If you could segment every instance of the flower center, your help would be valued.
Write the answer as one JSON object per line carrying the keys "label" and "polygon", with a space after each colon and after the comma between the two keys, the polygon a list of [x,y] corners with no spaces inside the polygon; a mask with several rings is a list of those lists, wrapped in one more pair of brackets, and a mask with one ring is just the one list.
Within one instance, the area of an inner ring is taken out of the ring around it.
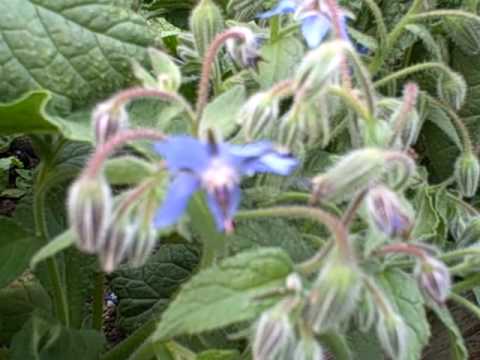
{"label": "flower center", "polygon": [[206,190],[211,193],[215,193],[219,189],[231,189],[239,182],[239,178],[234,168],[230,166],[220,159],[213,159],[210,165],[206,171],[202,175],[202,183]]}

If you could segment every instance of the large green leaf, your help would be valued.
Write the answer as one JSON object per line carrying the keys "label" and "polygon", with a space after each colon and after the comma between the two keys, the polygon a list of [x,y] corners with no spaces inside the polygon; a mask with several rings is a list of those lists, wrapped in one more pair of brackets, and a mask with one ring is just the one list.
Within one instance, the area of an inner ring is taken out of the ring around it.
{"label": "large green leaf", "polygon": [[18,332],[36,308],[48,313],[51,309],[50,299],[44,288],[39,285],[38,282],[20,281],[11,286],[0,290],[0,343],[5,344],[9,344],[12,336]]}
{"label": "large green leaf", "polygon": [[286,251],[290,256],[296,262],[305,260],[314,253],[314,247],[309,243],[303,239],[301,235],[294,226],[290,225],[287,221],[280,219],[263,219],[259,220],[242,220],[238,221],[234,235],[227,239],[229,253],[238,253],[252,248],[271,247],[276,246]]}
{"label": "large green leaf", "polygon": [[98,332],[91,330],[80,330],[68,329],[45,318],[34,314],[32,317],[14,337],[11,345],[10,360],[63,360],[67,359],[84,360],[98,359],[99,354],[103,350],[104,342],[103,336]]}
{"label": "large green leaf", "polygon": [[261,50],[261,56],[265,61],[260,62],[259,67],[259,81],[262,87],[263,88],[267,88],[280,81],[292,76],[296,68],[300,63],[304,54],[304,47],[295,37],[285,37],[273,43],[267,43]]}
{"label": "large green leaf", "polygon": [[186,245],[176,244],[165,244],[160,247],[155,254],[151,256],[143,267],[136,269],[123,267],[112,274],[111,286],[113,291],[119,298],[118,312],[119,316],[118,322],[121,327],[127,330],[133,330],[151,317],[153,312],[161,312],[166,308],[172,296],[181,284],[190,277],[193,270],[198,263],[198,255],[194,249]]}
{"label": "large green leaf", "polygon": [[114,0],[73,0],[59,1],[37,0],[0,1],[0,31],[1,35],[0,60],[0,100],[12,100],[33,89],[48,89],[58,101],[56,103],[64,110],[72,107],[77,108],[103,97],[126,84],[130,73],[129,59],[133,58],[143,61],[146,55],[145,48],[152,44],[154,37],[143,18]]}
{"label": "large green leaf", "polygon": [[225,137],[227,137],[233,133],[237,125],[236,120],[237,115],[246,98],[246,92],[244,87],[240,85],[237,85],[213,100],[210,104],[208,104],[204,111],[200,128],[200,133],[205,135],[208,128],[215,129]]}
{"label": "large green leaf", "polygon": [[409,275],[397,269],[393,269],[383,273],[379,278],[379,282],[395,309],[403,319],[407,327],[407,339],[406,360],[417,360],[421,358],[422,349],[428,342],[430,335],[430,330],[424,307],[424,303],[422,295],[418,289],[416,281]]}
{"label": "large green leaf", "polygon": [[28,267],[30,259],[41,245],[41,241],[12,219],[0,217],[0,234],[3,234],[0,238],[0,288],[4,287],[24,272]]}
{"label": "large green leaf", "polygon": [[59,130],[59,126],[55,120],[47,115],[45,111],[45,107],[50,98],[49,92],[45,91],[34,91],[27,94],[23,97],[10,103],[0,104],[0,134],[5,135],[20,133],[30,133],[37,132],[44,133],[55,132]]}
{"label": "large green leaf", "polygon": [[260,314],[267,307],[272,305],[272,300],[261,299],[257,297],[265,291],[282,285],[286,276],[293,271],[293,263],[287,254],[280,249],[268,248],[262,248],[239,254],[199,273],[183,286],[177,297],[162,316],[162,320],[153,336],[154,340],[169,338],[184,334],[195,334],[223,327],[238,322],[251,320]]}

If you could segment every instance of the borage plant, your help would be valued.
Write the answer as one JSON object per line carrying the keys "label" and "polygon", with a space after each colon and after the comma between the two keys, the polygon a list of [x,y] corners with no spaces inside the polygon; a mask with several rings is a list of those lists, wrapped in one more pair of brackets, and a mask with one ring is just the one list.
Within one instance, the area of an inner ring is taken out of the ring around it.
{"label": "borage plant", "polygon": [[[452,359],[468,359],[468,350],[448,307],[458,304],[479,318],[480,310],[467,294],[478,287],[480,217],[476,208],[480,166],[476,153],[476,121],[475,88],[478,70],[471,59],[480,49],[477,1],[465,1],[460,9],[449,9],[446,2],[354,1],[345,5],[334,0],[283,0],[266,9],[261,1],[231,0],[227,3],[201,0],[192,8],[189,25],[181,19],[193,5],[187,1],[137,1],[131,10],[127,1],[67,2],[19,0],[14,4],[0,6],[0,25],[5,46],[0,47],[3,100],[0,127],[7,150],[0,163],[12,175],[0,178],[3,199],[16,194],[16,209],[0,219],[1,239],[0,312],[0,357],[18,359],[226,359],[420,359],[432,335],[442,329],[430,326],[430,312],[447,328]],[[28,134],[19,152],[14,134]]]}

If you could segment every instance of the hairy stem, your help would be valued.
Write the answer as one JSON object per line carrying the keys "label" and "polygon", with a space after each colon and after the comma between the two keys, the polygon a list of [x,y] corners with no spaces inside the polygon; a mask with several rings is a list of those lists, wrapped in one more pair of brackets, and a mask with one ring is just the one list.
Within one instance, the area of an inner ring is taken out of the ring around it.
{"label": "hairy stem", "polygon": [[449,299],[455,302],[463,307],[469,311],[475,316],[479,319],[480,319],[480,309],[479,307],[463,297],[454,293],[450,293]]}
{"label": "hairy stem", "polygon": [[166,139],[166,136],[162,133],[158,131],[150,129],[136,129],[134,130],[128,130],[118,133],[98,148],[88,161],[83,171],[82,176],[86,176],[91,178],[96,177],[101,170],[105,161],[107,160],[109,156],[113,154],[116,149],[128,142],[136,140],[152,140],[161,141]]}
{"label": "hairy stem", "polygon": [[200,129],[200,124],[203,111],[208,101],[209,89],[209,84],[212,67],[215,61],[215,59],[220,49],[227,40],[232,38],[239,40],[244,40],[244,33],[234,28],[225,31],[217,35],[212,42],[207,50],[203,61],[201,75],[198,87],[196,109],[196,116],[197,122],[196,129]]}

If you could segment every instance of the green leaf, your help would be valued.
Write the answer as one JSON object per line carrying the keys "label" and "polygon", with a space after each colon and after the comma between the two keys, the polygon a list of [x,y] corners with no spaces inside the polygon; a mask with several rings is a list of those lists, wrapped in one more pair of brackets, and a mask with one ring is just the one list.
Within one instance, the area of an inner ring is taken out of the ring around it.
{"label": "green leaf", "polygon": [[213,100],[212,102],[208,104],[204,111],[200,128],[200,134],[206,135],[207,130],[210,128],[218,131],[224,138],[228,138],[233,133],[237,126],[237,115],[246,98],[246,92],[244,86],[238,85],[233,87]]}
{"label": "green leaf", "polygon": [[45,91],[33,91],[14,101],[7,103],[0,104],[0,134],[7,135],[22,133],[53,133],[59,131],[60,127],[56,120],[46,114],[45,107],[51,97],[49,92]]}
{"label": "green leaf", "polygon": [[442,18],[442,24],[445,28],[445,32],[450,39],[464,52],[470,55],[477,55],[480,51],[480,23],[473,19],[461,17],[447,16]]}
{"label": "green leaf", "polygon": [[304,47],[295,37],[285,37],[273,43],[267,43],[261,50],[261,56],[265,61],[259,62],[259,82],[262,88],[268,88],[280,81],[288,78],[292,76],[303,57],[304,53]]}
{"label": "green leaf", "polygon": [[190,277],[199,260],[196,251],[190,246],[179,244],[164,244],[153,254],[142,268],[134,269],[123,267],[111,275],[111,287],[113,291],[119,297],[118,314],[118,324],[124,329],[130,331],[136,328],[151,317],[153,313],[158,313],[164,310],[169,303],[172,296],[182,283]]}
{"label": "green leaf", "polygon": [[154,341],[173,337],[184,334],[194,334],[219,328],[232,324],[253,319],[272,304],[272,300],[261,299],[257,297],[264,292],[282,285],[286,276],[293,271],[293,263],[287,254],[280,249],[268,248],[263,248],[239,254],[197,274],[189,282],[183,286],[178,295],[163,315],[160,323],[153,337]]}
{"label": "green leaf", "polygon": [[239,355],[240,354],[236,351],[228,350],[209,350],[198,354],[196,360],[234,360],[238,359]]}
{"label": "green leaf", "polygon": [[28,321],[32,313],[36,308],[47,313],[51,312],[51,304],[49,295],[38,282],[20,281],[11,286],[0,290],[0,343],[5,344],[9,344],[13,335],[20,330],[26,321]]}
{"label": "green leaf", "polygon": [[105,173],[108,180],[112,185],[120,185],[137,184],[154,172],[153,166],[149,163],[137,157],[129,156],[122,156],[107,160],[105,164]]}
{"label": "green leaf", "polygon": [[0,73],[2,80],[0,84],[0,100],[12,100],[33,89],[47,89],[52,93],[59,108],[65,109],[81,107],[101,98],[126,85],[130,74],[129,59],[145,60],[146,56],[146,48],[154,42],[154,37],[143,18],[118,2],[110,0],[100,0],[93,2],[89,0],[64,1],[34,0],[17,0],[13,2],[0,2],[0,30],[3,45],[0,49]]}
{"label": "green leaf", "polygon": [[469,356],[463,337],[450,312],[447,307],[443,307],[433,306],[432,309],[439,319],[447,329],[448,331],[450,343],[450,359],[455,360],[467,360]]}
{"label": "green leaf", "polygon": [[432,190],[427,186],[423,186],[417,192],[414,203],[414,207],[416,210],[415,226],[412,233],[412,238],[418,241],[425,241],[430,240],[438,235],[437,229],[440,224],[440,219],[434,204],[434,195]]}
{"label": "green leaf", "polygon": [[64,275],[65,279],[65,287],[67,298],[70,322],[70,327],[80,329],[84,324],[85,320],[89,313],[90,308],[84,305],[89,301],[93,292],[95,274],[99,271],[97,257],[94,255],[87,255],[81,252],[74,247],[70,247],[65,251],[63,259],[64,259],[65,269]]}
{"label": "green leaf", "polygon": [[27,231],[15,221],[11,219],[3,217],[0,217],[0,233],[5,235],[0,237],[0,288],[2,288],[22,274],[28,267],[30,259],[40,246],[40,241],[32,234]]}
{"label": "green leaf", "polygon": [[227,239],[229,253],[233,254],[252,249],[256,249],[264,247],[279,247],[286,251],[295,262],[303,261],[310,257],[315,252],[315,247],[303,239],[301,235],[295,227],[291,225],[286,221],[281,219],[264,219],[260,220],[241,220],[237,222],[235,232],[232,236]]}
{"label": "green leaf", "polygon": [[407,348],[405,352],[407,360],[417,360],[421,358],[422,349],[428,342],[430,335],[430,331],[429,324],[424,307],[424,303],[422,295],[418,289],[416,281],[409,275],[397,269],[393,269],[385,272],[379,277],[379,284],[383,289],[396,310],[403,319],[407,327]]}
{"label": "green leaf", "polygon": [[35,268],[39,263],[44,261],[49,258],[54,256],[59,253],[63,251],[74,244],[74,236],[71,230],[68,230],[63,233],[52,240],[46,245],[41,248],[32,258],[30,262],[30,267]]}
{"label": "green leaf", "polygon": [[13,338],[11,346],[10,360],[63,360],[67,359],[84,360],[98,359],[100,353],[103,349],[104,345],[104,340],[101,334],[92,330],[77,330],[65,328],[58,324],[37,315],[34,315]]}

